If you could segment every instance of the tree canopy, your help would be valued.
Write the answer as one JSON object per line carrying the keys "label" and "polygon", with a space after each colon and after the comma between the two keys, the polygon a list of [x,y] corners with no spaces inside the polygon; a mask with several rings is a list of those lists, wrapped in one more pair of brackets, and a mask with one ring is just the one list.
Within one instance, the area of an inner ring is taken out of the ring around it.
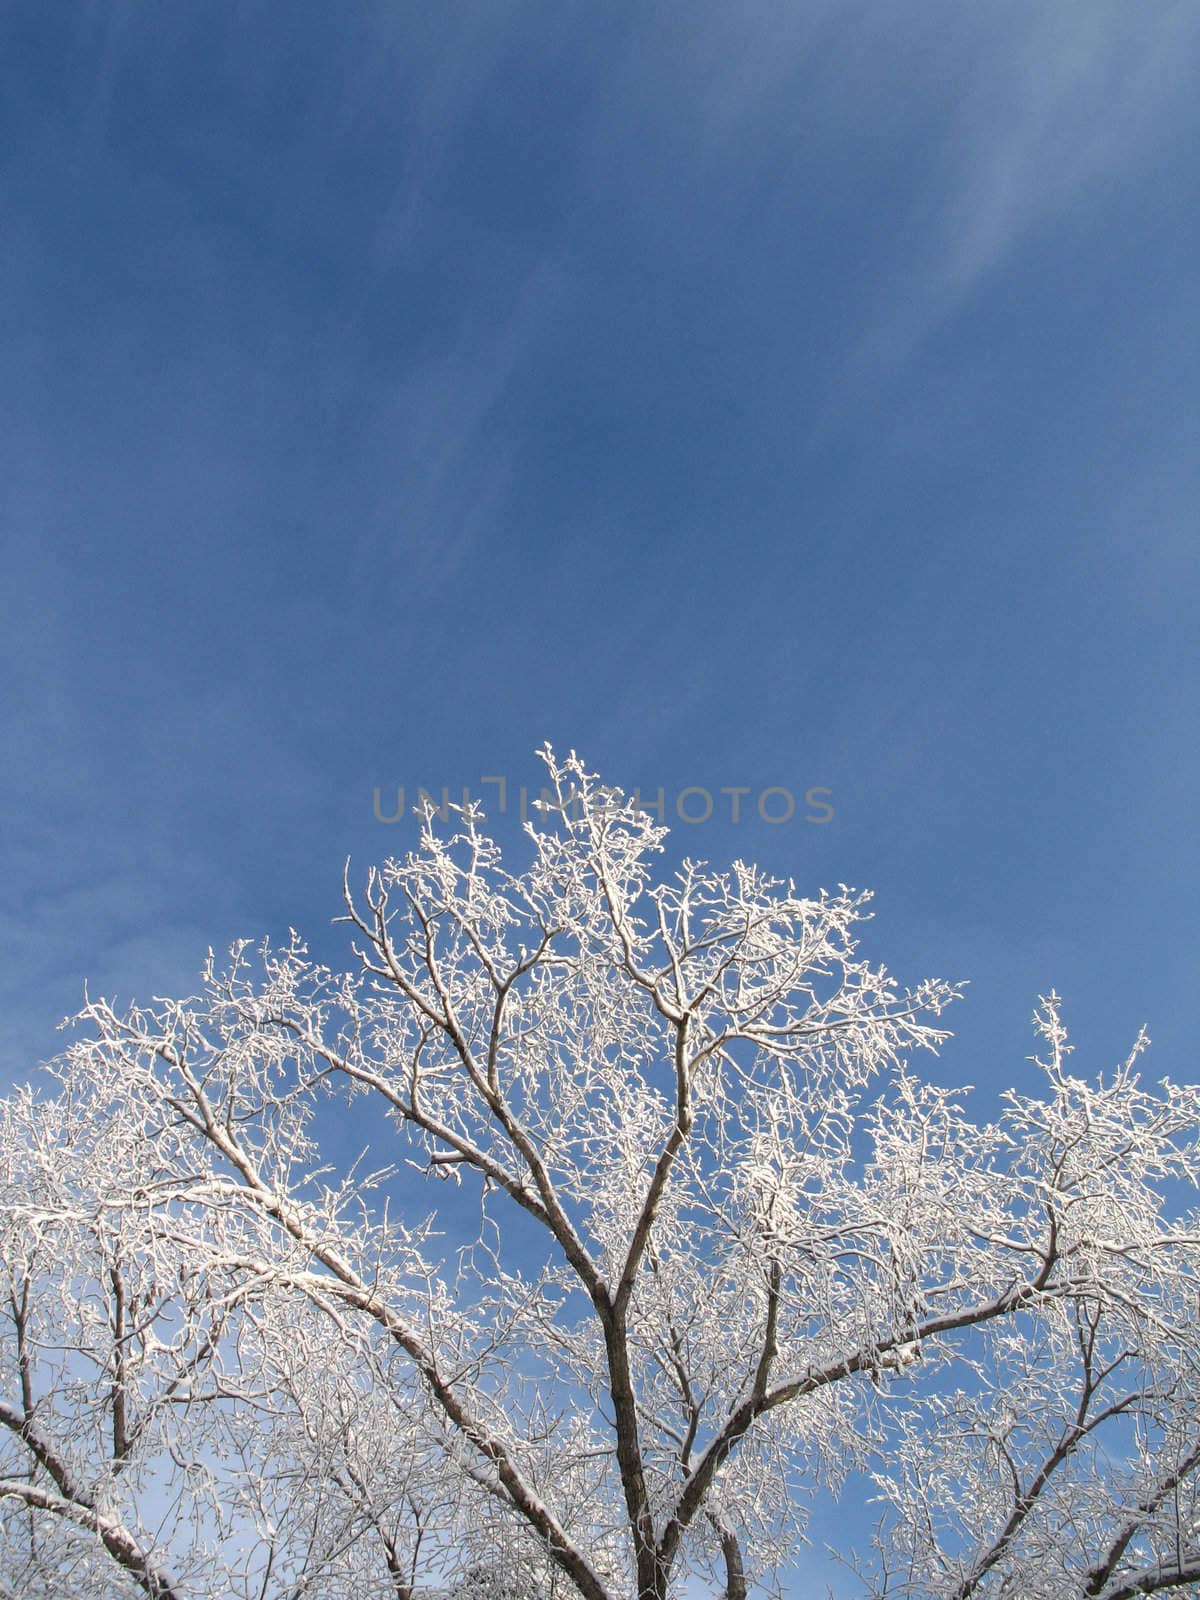
{"label": "tree canopy", "polygon": [[[689,1577],[729,1600],[776,1585],[795,1553],[814,1494],[866,1482],[879,1518],[867,1548],[843,1551],[848,1595],[1117,1600],[1200,1585],[1199,1230],[1193,1212],[1200,1092],[1138,1077],[1145,1037],[1109,1076],[1074,1077],[1057,997],[1038,1002],[1038,1088],[1008,1091],[992,1121],[972,1120],[965,1093],[922,1079],[912,1058],[943,1043],[951,983],[902,984],[858,953],[867,897],[845,888],[806,896],[741,862],[654,875],[666,830],[576,759],[544,750],[551,796],[528,830],[531,860],[508,867],[475,806],[421,814],[418,846],[344,891],[355,961],[344,973],[312,961],[301,938],[209,960],[196,996],[125,1008],[89,1000],[49,1092],[17,1090],[0,1113],[0,1593],[88,1600],[448,1595],[668,1600]],[[327,1135],[352,1101],[373,1113],[368,1161],[338,1163]],[[469,1238],[452,1239],[439,1224],[440,1179],[470,1193],[479,1219]],[[421,1210],[375,1160],[417,1171],[432,1187]]]}

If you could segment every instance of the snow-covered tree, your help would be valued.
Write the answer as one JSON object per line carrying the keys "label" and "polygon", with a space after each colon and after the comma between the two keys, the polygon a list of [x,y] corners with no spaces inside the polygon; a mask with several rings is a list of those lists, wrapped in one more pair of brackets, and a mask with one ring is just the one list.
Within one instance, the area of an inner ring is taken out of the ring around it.
{"label": "snow-covered tree", "polygon": [[[1199,1229],[1184,1208],[1197,1177],[1198,1091],[1138,1082],[1135,1054],[1107,1081],[1071,1077],[1057,1001],[1043,1002],[1041,1086],[982,1125],[967,1118],[964,1095],[920,1080],[909,1057],[940,1044],[951,984],[900,985],[856,949],[866,897],[845,889],[808,897],[740,862],[721,872],[693,862],[656,882],[664,829],[578,762],[544,752],[550,786],[524,871],[510,870],[469,805],[446,827],[426,805],[416,850],[370,874],[362,899],[345,890],[357,961],[347,974],[313,963],[301,941],[210,962],[198,997],[125,1010],[90,1002],[52,1102],[18,1096],[3,1127],[6,1179],[0,1539],[26,1593],[312,1596],[425,1592],[664,1600],[689,1576],[736,1600],[789,1563],[815,1491],[873,1478],[883,1511],[873,1549],[846,1562],[862,1595],[1121,1599],[1200,1583]],[[330,1137],[340,1100],[372,1107],[371,1153],[454,1185],[443,1234],[474,1207],[478,1225],[452,1249],[388,1174],[338,1167]]]}
{"label": "snow-covered tree", "polygon": [[344,1333],[316,1304],[278,1290],[267,1273],[245,1274],[238,1262],[248,1252],[261,1268],[275,1240],[224,1204],[223,1179],[198,1141],[166,1129],[155,1107],[127,1088],[66,1073],[63,1094],[47,1100],[22,1089],[0,1108],[0,1596],[98,1600],[138,1594],[169,1600],[201,1596],[392,1597],[408,1591],[422,1542],[453,1525],[454,1500],[442,1464],[415,1423],[423,1397],[411,1374]]}

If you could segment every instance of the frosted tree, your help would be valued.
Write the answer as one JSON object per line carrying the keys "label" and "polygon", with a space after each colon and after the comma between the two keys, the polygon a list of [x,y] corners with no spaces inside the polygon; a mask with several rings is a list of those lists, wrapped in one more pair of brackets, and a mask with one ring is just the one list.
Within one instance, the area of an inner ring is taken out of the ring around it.
{"label": "frosted tree", "polygon": [[[1008,1093],[1006,1115],[985,1142],[1002,1154],[1004,1186],[985,1183],[969,1231],[986,1247],[1056,1259],[1058,1266],[1026,1313],[937,1364],[938,1380],[891,1417],[892,1471],[876,1475],[892,1515],[881,1538],[870,1593],[965,1600],[979,1594],[1119,1599],[1200,1585],[1200,1329],[1195,1218],[1171,1224],[1165,1201],[1195,1179],[1195,1092],[1166,1085],[1148,1094],[1134,1071],[1145,1037],[1109,1081],[1089,1084],[1067,1074],[1067,1041],[1056,996],[1049,997],[1034,1019],[1045,1042],[1045,1093],[1037,1099]],[[963,1163],[975,1134],[962,1129]]]}
{"label": "frosted tree", "polygon": [[[172,1130],[136,1089],[66,1070],[64,1092],[50,1100],[22,1090],[0,1108],[0,1594],[7,1600],[107,1600],[140,1595],[159,1600],[263,1596],[331,1600],[349,1594],[393,1599],[409,1593],[423,1544],[456,1526],[457,1501],[440,1456],[433,1456],[416,1419],[423,1400],[418,1386],[382,1352],[352,1339],[314,1303],[281,1293],[265,1270],[276,1241],[225,1204],[226,1182],[187,1129]],[[238,1262],[248,1251],[260,1270],[247,1275]]]}
{"label": "frosted tree", "polygon": [[[359,1594],[425,1591],[666,1600],[690,1574],[730,1600],[772,1583],[793,1554],[814,1491],[872,1478],[883,1512],[873,1550],[846,1560],[863,1595],[1102,1597],[1184,1589],[1200,1572],[1194,1493],[1200,1438],[1194,1403],[1200,1232],[1184,1210],[1197,1173],[1198,1092],[1138,1083],[1134,1057],[1108,1082],[1069,1077],[1056,1002],[1038,1013],[1049,1047],[1038,1095],[1012,1095],[995,1122],[971,1122],[962,1095],[920,1080],[910,1059],[948,1037],[938,1020],[956,991],[937,980],[906,989],[858,954],[866,897],[844,889],[807,897],[739,862],[723,872],[692,862],[657,881],[652,869],[666,831],[582,765],[543,751],[550,784],[524,871],[510,870],[473,806],[441,819],[426,805],[416,848],[345,891],[356,965],[342,974],[312,962],[301,941],[210,962],[198,997],[121,1011],[96,1001],[59,1071],[68,1091],[129,1122],[159,1185],[113,1180],[114,1238],[145,1226],[254,1333],[218,1332],[202,1361],[254,1398],[189,1408],[243,1439],[245,1473],[225,1442],[197,1447],[212,1477],[209,1517],[263,1495],[248,1524],[268,1530],[239,1567],[264,1595],[332,1594],[353,1570]],[[372,1107],[371,1148],[427,1179],[448,1230],[475,1209],[470,1237],[438,1239],[386,1172],[370,1180],[318,1147],[341,1101]],[[49,1468],[35,1463],[10,1497],[36,1538],[51,1515],[34,1503]],[[328,1391],[294,1357],[296,1327],[327,1354]],[[84,1516],[92,1558],[149,1587]],[[160,1395],[197,1351],[162,1339],[173,1360],[156,1378]],[[205,1583],[203,1515],[193,1539],[194,1593]],[[22,1356],[16,1335],[4,1380],[19,1391]],[[292,1462],[297,1494],[264,1461]],[[19,1400],[8,1428],[28,1454]]]}

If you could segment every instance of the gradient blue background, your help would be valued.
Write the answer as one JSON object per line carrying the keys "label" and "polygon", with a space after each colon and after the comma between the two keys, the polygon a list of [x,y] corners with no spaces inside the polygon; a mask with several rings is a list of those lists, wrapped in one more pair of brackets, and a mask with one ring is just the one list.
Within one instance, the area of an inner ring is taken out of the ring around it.
{"label": "gradient blue background", "polygon": [[475,786],[485,773],[537,785],[533,748],[549,738],[630,787],[827,786],[837,813],[829,825],[712,822],[679,830],[678,847],[719,862],[742,854],[812,887],[843,881],[878,891],[868,948],[901,975],[971,979],[939,1072],[994,1093],[1021,1073],[1036,994],[1060,989],[1087,1068],[1108,1067],[1149,1022],[1152,1073],[1196,1077],[1197,302],[1200,15],[1193,0],[1122,3],[582,3],[98,4],[0,4],[0,506],[4,536],[0,1076],[13,1080],[60,1046],[53,1024],[78,1004],[83,978],[120,998],[189,989],[207,945],[298,927],[330,956],[342,858],[361,868],[411,840],[372,817],[373,788]]}

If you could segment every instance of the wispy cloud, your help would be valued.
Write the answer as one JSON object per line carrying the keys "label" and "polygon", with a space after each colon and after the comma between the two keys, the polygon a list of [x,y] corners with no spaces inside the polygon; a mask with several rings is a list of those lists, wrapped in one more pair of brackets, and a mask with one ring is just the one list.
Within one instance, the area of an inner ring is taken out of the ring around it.
{"label": "wispy cloud", "polygon": [[1005,47],[977,63],[972,91],[964,100],[960,124],[963,141],[957,193],[947,211],[943,284],[946,292],[965,289],[1001,261],[1026,233],[1052,214],[1069,206],[1091,185],[1125,177],[1152,163],[1159,141],[1172,131],[1184,93],[1194,90],[1195,45],[1200,42],[1200,16],[1193,5],[1156,7],[1152,14],[1108,3],[1073,7],[1037,7],[1026,30],[1014,33]]}
{"label": "wispy cloud", "polygon": [[1099,0],[1091,5],[971,10],[969,23],[956,26],[930,53],[943,81],[925,86],[951,107],[941,144],[922,182],[915,183],[910,226],[899,240],[873,295],[879,308],[848,361],[841,399],[858,389],[866,376],[901,364],[1037,231],[1053,224],[1108,187],[1143,175],[1152,184],[1157,155],[1182,124],[1200,43],[1200,12],[1190,3],[1165,4],[1149,10]]}
{"label": "wispy cloud", "polygon": [[536,357],[561,297],[569,292],[568,278],[555,259],[534,260],[513,286],[508,314],[493,322],[467,317],[454,344],[407,366],[378,388],[361,442],[362,480],[370,485],[370,504],[363,507],[348,574],[352,588],[378,591],[379,574],[399,573],[406,592],[435,589],[460,571],[470,552],[486,541],[496,525],[513,471],[513,440],[504,422],[504,401],[511,384],[520,379],[525,364]]}

